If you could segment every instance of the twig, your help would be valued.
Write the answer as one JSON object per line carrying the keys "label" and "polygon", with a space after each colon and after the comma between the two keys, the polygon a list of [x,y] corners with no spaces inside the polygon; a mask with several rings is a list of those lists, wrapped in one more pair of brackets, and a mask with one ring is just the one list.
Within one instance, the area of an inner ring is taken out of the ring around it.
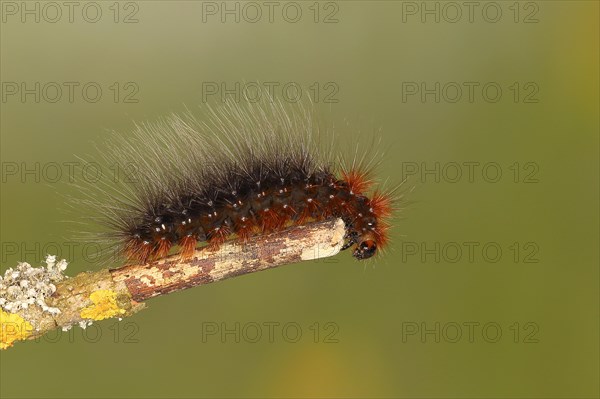
{"label": "twig", "polygon": [[[0,307],[0,348],[10,347],[14,341],[36,338],[56,328],[68,329],[77,324],[83,327],[95,320],[129,316],[144,308],[147,299],[192,287],[271,268],[286,264],[332,256],[339,252],[344,240],[345,228],[341,218],[295,227],[269,235],[252,237],[244,244],[226,242],[217,250],[202,248],[196,251],[190,260],[182,261],[179,255],[175,255],[143,265],[127,265],[117,269],[81,273],[72,278],[65,279],[56,285],[56,291],[46,299],[45,310],[36,305],[14,312],[5,312]],[[56,310],[50,313],[47,309]]]}

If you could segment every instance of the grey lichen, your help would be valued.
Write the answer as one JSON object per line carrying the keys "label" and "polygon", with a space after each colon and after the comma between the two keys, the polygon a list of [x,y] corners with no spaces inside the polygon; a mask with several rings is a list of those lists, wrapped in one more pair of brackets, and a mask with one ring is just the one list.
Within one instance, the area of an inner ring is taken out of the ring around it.
{"label": "grey lichen", "polygon": [[47,255],[45,260],[46,266],[37,267],[32,267],[29,263],[23,262],[19,262],[15,269],[10,268],[5,271],[4,276],[0,276],[0,307],[8,312],[14,313],[28,310],[32,306],[38,306],[43,313],[47,313],[53,315],[60,313],[59,308],[48,306],[46,301],[56,290],[56,284],[66,278],[64,273],[68,264],[65,259],[57,261],[55,255]]}

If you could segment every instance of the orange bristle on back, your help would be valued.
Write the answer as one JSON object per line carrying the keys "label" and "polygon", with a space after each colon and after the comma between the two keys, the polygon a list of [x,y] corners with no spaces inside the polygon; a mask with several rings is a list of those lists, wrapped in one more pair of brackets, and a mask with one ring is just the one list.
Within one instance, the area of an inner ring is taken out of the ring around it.
{"label": "orange bristle on back", "polygon": [[167,256],[172,246],[172,243],[166,238],[162,238],[158,240],[153,256],[156,260],[157,259],[163,258]]}
{"label": "orange bristle on back", "polygon": [[142,240],[135,238],[128,241],[125,245],[124,251],[128,259],[133,261],[137,261],[141,263],[145,263],[150,256],[152,251],[152,246]]}
{"label": "orange bristle on back", "polygon": [[391,227],[389,220],[392,216],[393,210],[394,212],[393,198],[390,194],[377,190],[373,194],[369,203],[374,215],[378,218],[378,225],[374,232],[377,238],[379,247],[383,247],[387,244],[389,236],[389,231]]}
{"label": "orange bristle on back", "polygon": [[207,241],[208,243],[208,247],[212,250],[217,250],[227,239],[231,232],[230,228],[227,226],[221,226],[223,227],[218,227],[212,230],[209,237]]}
{"label": "orange bristle on back", "polygon": [[391,217],[394,209],[393,206],[393,200],[391,196],[378,190],[373,193],[373,194],[369,204],[377,218],[385,219]]}
{"label": "orange bristle on back", "polygon": [[345,182],[347,182],[351,190],[354,194],[358,195],[368,190],[372,186],[373,182],[369,177],[369,174],[366,172],[361,172],[355,169],[347,171],[342,171],[342,175]]}
{"label": "orange bristle on back", "polygon": [[379,220],[379,224],[375,230],[373,231],[376,237],[378,244],[379,247],[381,248],[385,247],[388,243],[389,239],[389,231],[391,227],[389,223],[384,220]]}
{"label": "orange bristle on back", "polygon": [[197,240],[194,236],[190,235],[189,235],[182,238],[179,244],[181,247],[181,258],[184,260],[192,259],[190,258],[192,257],[197,244]]}

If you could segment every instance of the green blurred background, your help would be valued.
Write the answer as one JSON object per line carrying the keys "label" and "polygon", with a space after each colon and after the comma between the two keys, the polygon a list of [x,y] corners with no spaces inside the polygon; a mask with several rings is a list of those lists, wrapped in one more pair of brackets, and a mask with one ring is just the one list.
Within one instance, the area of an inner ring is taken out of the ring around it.
{"label": "green blurred background", "polygon": [[[346,252],[331,259],[292,265],[154,299],[148,309],[118,324],[111,320],[16,346],[0,353],[0,397],[471,397],[484,398],[515,397],[598,398],[599,349],[598,192],[598,3],[593,1],[475,2],[472,15],[463,3],[373,1],[238,3],[187,1],[75,2],[71,23],[68,9],[41,2],[2,2],[1,38],[1,155],[2,159],[1,212],[2,271],[23,259],[37,265],[48,251],[70,258],[69,274],[100,268],[80,245],[68,253],[61,193],[77,195],[68,185],[68,162],[75,162],[113,129],[127,133],[136,122],[151,120],[198,105],[213,83],[274,82],[276,97],[288,83],[319,94],[316,107],[343,139],[356,127],[367,137],[381,130],[382,147],[389,149],[379,175],[396,183],[409,175],[412,204],[395,224],[390,252],[375,263],[358,263]],[[410,92],[424,84],[433,91],[439,81],[439,96]],[[22,96],[22,82],[39,93]],[[63,86],[62,96],[54,102],[56,85]],[[98,85],[103,91],[98,101],[91,102]],[[81,87],[92,82],[87,101]],[[475,162],[472,180],[465,162]],[[61,178],[56,180],[54,163],[60,164]],[[440,174],[419,174],[437,166]],[[36,169],[40,171],[20,176],[24,168]],[[503,173],[497,182],[490,182],[498,169]],[[218,102],[223,92],[207,97]],[[70,102],[68,84],[75,87]],[[455,179],[457,163],[463,174]],[[498,86],[503,95],[494,102]],[[457,100],[456,86],[464,88]]]}

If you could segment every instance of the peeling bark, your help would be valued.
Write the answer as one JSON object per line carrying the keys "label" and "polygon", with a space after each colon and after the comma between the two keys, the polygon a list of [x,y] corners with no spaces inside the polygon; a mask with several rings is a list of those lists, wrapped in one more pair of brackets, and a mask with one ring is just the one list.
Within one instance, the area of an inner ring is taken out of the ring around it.
{"label": "peeling bark", "polygon": [[124,283],[134,300],[140,302],[153,297],[184,289],[270,268],[285,264],[335,255],[340,250],[345,232],[343,223],[340,219],[293,228],[280,233],[259,237],[253,237],[245,244],[226,242],[217,251],[206,248],[196,250],[191,259],[182,262],[179,256],[173,256],[144,265],[127,266],[110,271],[115,282]]}

